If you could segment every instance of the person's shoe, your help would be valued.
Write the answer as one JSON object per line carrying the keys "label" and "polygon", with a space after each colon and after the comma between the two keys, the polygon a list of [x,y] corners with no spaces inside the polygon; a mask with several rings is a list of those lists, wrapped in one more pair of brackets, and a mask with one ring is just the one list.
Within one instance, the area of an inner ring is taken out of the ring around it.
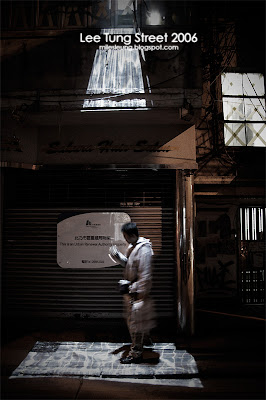
{"label": "person's shoe", "polygon": [[128,356],[126,357],[122,357],[120,360],[121,364],[133,364],[131,363],[137,364],[141,363],[143,361],[143,357],[142,356],[136,357]]}

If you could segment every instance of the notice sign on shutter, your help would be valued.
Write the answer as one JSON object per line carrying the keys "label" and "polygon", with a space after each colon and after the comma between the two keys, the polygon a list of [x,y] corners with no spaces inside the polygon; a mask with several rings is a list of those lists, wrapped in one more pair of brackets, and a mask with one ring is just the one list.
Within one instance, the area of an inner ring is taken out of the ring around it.
{"label": "notice sign on shutter", "polygon": [[57,226],[57,262],[59,266],[63,268],[86,269],[90,269],[110,267],[115,265],[109,256],[109,246],[116,245],[120,252],[125,253],[127,246],[122,233],[121,228],[124,223],[130,222],[130,218],[128,214],[121,212],[91,212],[70,216],[64,213],[60,217],[60,221]]}

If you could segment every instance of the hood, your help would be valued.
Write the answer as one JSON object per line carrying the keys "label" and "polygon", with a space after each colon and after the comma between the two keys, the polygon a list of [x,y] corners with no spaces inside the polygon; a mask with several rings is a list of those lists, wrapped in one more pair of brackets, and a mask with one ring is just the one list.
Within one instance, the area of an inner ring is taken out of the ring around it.
{"label": "hood", "polygon": [[139,244],[149,244],[151,246],[152,244],[150,240],[151,239],[147,239],[143,237],[139,237],[138,241],[136,242],[137,246]]}
{"label": "hood", "polygon": [[[150,240],[151,239],[147,239],[143,237],[139,237],[136,243],[135,248],[138,249],[144,245],[149,245],[150,249],[151,247],[152,253],[153,255],[152,244]],[[134,245],[130,244],[128,248],[130,248]]]}

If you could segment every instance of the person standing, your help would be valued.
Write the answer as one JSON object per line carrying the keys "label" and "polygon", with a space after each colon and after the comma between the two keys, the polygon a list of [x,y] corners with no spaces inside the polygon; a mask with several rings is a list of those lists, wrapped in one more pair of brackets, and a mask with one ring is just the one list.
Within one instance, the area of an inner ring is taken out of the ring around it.
{"label": "person standing", "polygon": [[129,245],[125,257],[115,246],[111,246],[109,250],[111,257],[115,259],[119,264],[125,267],[124,280],[120,280],[120,291],[124,296],[125,314],[130,335],[132,342],[128,356],[120,359],[121,363],[126,364],[142,362],[143,346],[147,341],[151,343],[150,334],[150,330],[156,326],[153,302],[149,295],[152,284],[152,258],[153,252],[150,240],[139,236],[137,225],[133,221],[123,225],[121,230],[125,239]]}

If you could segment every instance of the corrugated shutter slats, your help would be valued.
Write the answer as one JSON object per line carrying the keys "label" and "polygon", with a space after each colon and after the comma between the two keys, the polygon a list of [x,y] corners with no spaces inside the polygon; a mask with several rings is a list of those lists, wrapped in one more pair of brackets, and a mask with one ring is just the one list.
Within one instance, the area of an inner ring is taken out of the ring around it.
{"label": "corrugated shutter slats", "polygon": [[60,214],[68,211],[83,212],[112,211],[127,212],[138,225],[141,235],[151,239],[155,253],[154,262],[154,272],[152,296],[156,304],[156,310],[159,316],[175,316],[175,240],[174,185],[175,177],[172,171],[116,171],[112,170],[100,171],[35,171],[7,170],[4,177],[5,181],[4,237],[2,285],[4,293],[4,312],[13,315],[81,316],[88,317],[122,317],[122,299],[117,290],[117,282],[123,275],[123,268],[113,267],[102,270],[63,269],[57,265],[57,222]]}

